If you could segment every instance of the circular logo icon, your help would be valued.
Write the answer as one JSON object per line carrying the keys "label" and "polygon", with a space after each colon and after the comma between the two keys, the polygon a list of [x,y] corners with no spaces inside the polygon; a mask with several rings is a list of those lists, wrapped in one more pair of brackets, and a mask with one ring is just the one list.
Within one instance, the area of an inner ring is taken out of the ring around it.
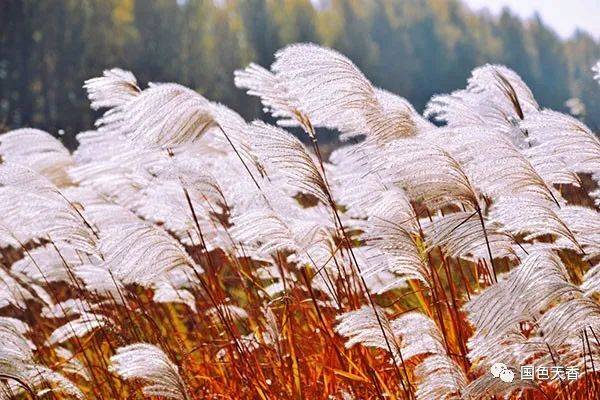
{"label": "circular logo icon", "polygon": [[503,363],[496,363],[491,366],[491,372],[494,377],[499,378],[502,371],[507,370],[507,366]]}
{"label": "circular logo icon", "polygon": [[514,378],[514,372],[508,369],[505,369],[500,373],[499,378],[504,382],[509,383],[513,382]]}

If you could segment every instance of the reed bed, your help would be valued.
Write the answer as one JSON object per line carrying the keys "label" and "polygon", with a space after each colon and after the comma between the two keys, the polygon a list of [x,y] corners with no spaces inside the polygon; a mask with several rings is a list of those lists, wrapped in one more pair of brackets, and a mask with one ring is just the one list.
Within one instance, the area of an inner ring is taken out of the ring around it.
{"label": "reed bed", "polygon": [[[422,116],[405,99],[374,86],[348,58],[332,50],[310,44],[293,44],[279,51],[270,69],[253,64],[235,74],[236,86],[259,98],[277,125],[246,121],[235,112],[175,83],[150,83],[144,88],[130,71],[113,69],[85,82],[92,108],[104,111],[93,130],[78,134],[79,146],[72,154],[52,135],[29,127],[0,134],[0,399],[338,399],[538,399],[583,400],[600,398],[600,267],[600,189],[600,140],[579,119],[538,106],[531,91],[515,72],[500,65],[485,65],[473,70],[465,89],[432,98]],[[319,144],[324,135],[338,135],[345,143],[326,157]]]}

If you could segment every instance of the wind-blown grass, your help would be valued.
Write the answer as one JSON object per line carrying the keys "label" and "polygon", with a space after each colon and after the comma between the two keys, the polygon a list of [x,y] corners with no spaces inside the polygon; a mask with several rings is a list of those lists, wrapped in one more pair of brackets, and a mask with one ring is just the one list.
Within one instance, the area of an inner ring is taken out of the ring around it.
{"label": "wind-blown grass", "polygon": [[[309,44],[294,44],[279,51],[270,70],[253,64],[235,74],[236,85],[259,97],[280,126],[244,121],[237,113],[175,83],[140,85],[131,72],[114,69],[84,83],[93,108],[106,110],[93,131],[78,134],[79,146],[72,155],[50,134],[29,127],[0,135],[0,313],[0,399],[21,398],[326,399],[600,399],[600,302],[600,224],[600,141],[581,121],[540,107],[521,78],[505,66],[487,65],[474,69],[465,89],[432,98],[424,115],[441,123],[438,127],[417,112],[405,99],[373,86],[351,61],[335,51]],[[525,365],[573,367],[581,371],[577,379],[523,379],[517,371]],[[327,128],[349,141],[326,160],[320,150],[317,128]],[[491,365],[501,362],[516,373],[513,382],[504,382],[490,374]],[[299,126],[307,137],[308,146],[284,128]]]}

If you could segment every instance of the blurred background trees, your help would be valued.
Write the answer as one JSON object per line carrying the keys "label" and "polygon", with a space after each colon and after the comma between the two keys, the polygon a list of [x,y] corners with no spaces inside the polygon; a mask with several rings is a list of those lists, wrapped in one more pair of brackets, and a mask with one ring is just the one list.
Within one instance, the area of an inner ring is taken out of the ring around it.
{"label": "blurred background trees", "polygon": [[577,32],[571,39],[563,40],[539,18],[525,21],[505,9],[499,17],[473,12],[456,0],[320,0],[120,0],[1,0],[0,5],[0,125],[5,129],[23,126],[35,126],[56,134],[62,129],[66,143],[73,146],[73,134],[90,127],[95,117],[81,87],[84,80],[114,66],[132,70],[143,85],[148,81],[176,81],[192,88],[213,100],[224,102],[248,118],[264,117],[259,104],[233,85],[232,71],[254,61],[266,66],[272,62],[274,52],[289,43],[312,41],[336,48],[354,61],[374,83],[407,98],[420,111],[433,93],[450,91],[463,87],[472,68],[488,62],[505,64],[519,73],[530,87],[541,105],[564,110],[564,102],[570,97],[579,97],[587,108],[585,119],[592,129],[600,129],[600,91],[589,68],[600,58],[600,42],[584,32]]}

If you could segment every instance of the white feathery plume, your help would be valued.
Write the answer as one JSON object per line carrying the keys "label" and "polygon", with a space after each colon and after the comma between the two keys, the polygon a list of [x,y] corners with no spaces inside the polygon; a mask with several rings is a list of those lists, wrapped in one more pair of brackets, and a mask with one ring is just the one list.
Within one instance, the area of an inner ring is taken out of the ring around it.
{"label": "white feathery plume", "polygon": [[[533,353],[523,345],[526,340],[519,327],[523,323],[534,324],[552,304],[578,294],[580,290],[569,282],[568,274],[558,255],[548,250],[535,251],[525,258],[520,266],[500,278],[498,283],[491,286],[470,300],[464,307],[470,321],[475,328],[475,333],[469,340],[469,357],[473,362],[483,360],[489,367],[495,362],[512,363],[516,365],[526,360],[518,358]],[[513,345],[514,351],[506,352]]]}
{"label": "white feathery plume", "polygon": [[[291,250],[297,251],[301,249],[298,246],[288,222],[284,221],[279,215],[271,210],[266,209],[247,212],[234,218],[234,225],[231,231],[232,235],[240,242],[248,244],[256,244],[259,253],[268,254],[278,251]],[[259,231],[264,237],[256,236]]]}
{"label": "white feathery plume", "polygon": [[409,279],[418,279],[430,287],[433,282],[426,260],[424,249],[420,242],[418,220],[406,196],[399,189],[385,193],[380,202],[375,205],[365,229],[365,237],[369,245],[376,247],[387,257],[387,264],[376,264],[375,269],[368,269],[362,272],[368,276],[373,273],[380,272],[382,267],[386,267],[396,278],[388,283],[393,286]]}
{"label": "white feathery plume", "polygon": [[[55,242],[70,246],[89,254],[94,254],[96,239],[95,234],[89,225],[78,205],[72,202],[54,185],[47,179],[31,170],[16,164],[5,162],[0,164],[0,214],[7,216],[2,222],[3,226],[9,229],[11,233],[23,243],[33,239],[50,239]],[[15,198],[20,198],[19,202],[12,201]]]}
{"label": "white feathery plume", "polygon": [[406,136],[413,133],[414,124],[410,119],[406,105],[389,102],[390,96],[381,95],[385,100],[386,109],[380,103],[374,87],[356,66],[347,58],[336,51],[311,44],[293,44],[275,53],[276,61],[271,67],[279,82],[284,84],[289,97],[296,102],[295,108],[302,115],[307,117],[314,126],[322,126],[337,129],[346,134],[367,134],[384,140],[390,137]]}
{"label": "white feathery plume", "polygon": [[[236,84],[240,87],[246,87],[266,100],[265,105],[275,111],[275,115],[292,116],[312,135],[312,127],[321,126],[336,129],[346,133],[365,133],[361,130],[365,126],[364,117],[348,106],[363,103],[365,99],[374,96],[373,87],[353,63],[345,57],[335,51],[311,44],[294,44],[276,52],[276,61],[271,68],[275,75],[266,80],[266,72],[255,67],[248,69],[242,73],[238,72]],[[243,86],[249,84],[253,86]]]}
{"label": "white feathery plume", "polygon": [[142,220],[129,209],[119,204],[101,201],[99,202],[91,202],[85,203],[86,216],[88,217],[92,224],[99,232],[100,237],[103,230],[110,229],[120,224],[133,224],[138,223]]}
{"label": "white feathery plume", "polygon": [[183,187],[180,182],[160,179],[140,191],[138,200],[131,207],[136,214],[147,220],[161,225],[167,230],[173,233],[182,243],[186,238],[189,243],[191,235],[193,243],[198,244],[200,240],[196,225],[196,221],[200,226],[205,242],[212,242],[214,236],[214,229],[210,220],[210,205],[200,196],[191,197],[190,191],[187,192],[195,214],[194,218]]}
{"label": "white feathery plume", "polygon": [[124,288],[123,284],[116,279],[106,267],[106,265],[83,264],[74,268],[74,273],[83,283],[85,289],[91,292],[108,298],[120,304],[123,302],[122,295]]}
{"label": "white feathery plume", "polygon": [[73,160],[68,150],[63,146],[61,142],[46,132],[37,129],[27,128],[10,131],[0,135],[0,158],[11,163],[23,165],[44,176],[58,186],[64,186],[69,183],[69,179],[67,175],[66,170],[73,164]]}
{"label": "white feathery plume", "polygon": [[369,129],[368,133],[370,138],[374,139],[378,143],[384,143],[401,138],[435,130],[435,126],[426,119],[421,116],[407,100],[383,89],[376,88],[375,93],[377,101],[377,106],[368,108],[366,112],[366,122]]}
{"label": "white feathery plume", "polygon": [[391,143],[388,148],[389,159],[383,162],[388,163],[391,173],[397,184],[404,188],[411,200],[422,202],[432,209],[437,209],[452,204],[461,203],[474,208],[478,206],[478,196],[469,176],[459,161],[441,147],[430,144],[423,143],[417,140],[400,140]]}
{"label": "white feathery plume", "polygon": [[388,347],[382,333],[379,320],[386,333],[387,340],[391,342],[391,347],[397,362],[406,361],[419,355],[438,354],[445,354],[442,336],[435,324],[428,317],[418,312],[407,312],[393,320],[389,320],[383,309],[378,308],[379,318],[378,322],[372,307],[364,305],[361,309],[344,313],[338,317],[339,322],[335,329],[339,334],[348,338],[345,347],[349,348],[357,344],[361,344],[368,347],[380,348],[388,351]]}
{"label": "white feathery plume", "polygon": [[23,310],[27,308],[27,301],[35,299],[35,294],[24,286],[10,274],[0,267],[0,309],[5,307],[11,305]]}
{"label": "white feathery plume", "polygon": [[79,318],[67,322],[63,325],[55,329],[47,339],[44,345],[51,347],[57,344],[62,343],[76,337],[81,338],[97,329],[113,323],[111,319],[101,314],[83,312]]}
{"label": "white feathery plume", "polygon": [[[591,298],[578,296],[560,303],[545,313],[539,321],[539,330],[552,348],[559,349],[565,345],[569,345],[569,339],[573,338],[578,339],[585,329],[591,329],[591,332],[600,332],[600,306],[597,301]],[[581,350],[580,342],[577,349]]]}
{"label": "white feathery plume", "polygon": [[326,165],[327,177],[337,204],[343,204],[346,209],[345,216],[356,218],[356,224],[371,214],[370,208],[379,201],[384,192],[394,187],[392,178],[389,173],[382,173],[379,168],[372,166],[382,164],[382,161],[374,161],[372,155],[377,153],[379,159],[386,157],[386,153],[381,151],[379,146],[371,141],[366,140],[355,144],[350,144],[334,149],[329,158],[329,164]]}
{"label": "white feathery plume", "polygon": [[541,146],[535,146],[522,151],[541,178],[549,184],[554,185],[560,185],[569,184],[577,187],[581,187],[581,180],[572,167],[563,160],[546,151],[546,149]]}
{"label": "white feathery plume", "polygon": [[33,351],[35,347],[23,335],[28,332],[28,327],[21,322],[12,318],[0,317],[0,341],[2,345],[0,352],[0,376],[9,379],[9,386],[13,392],[20,393],[26,391],[33,395],[41,396],[48,391],[59,392],[78,399],[85,399],[83,394],[73,383],[63,376],[48,368],[35,362]]}
{"label": "white feathery plume", "polygon": [[[269,188],[269,197],[259,196],[259,201],[250,208],[232,217],[233,226],[229,231],[234,240],[243,244],[244,253],[254,258],[268,262],[279,261],[279,255],[286,254],[287,262],[300,267],[311,265],[318,271],[311,283],[314,289],[319,290],[330,296],[334,295],[325,275],[328,274],[337,280],[340,271],[337,266],[347,272],[344,267],[349,264],[349,260],[343,260],[336,253],[333,236],[335,229],[331,221],[330,212],[326,206],[318,205],[313,207],[303,208],[296,202],[284,196],[277,188]],[[264,279],[271,279],[275,278],[276,282],[268,286],[268,292],[274,295],[283,290],[279,273],[275,270],[275,274],[267,273]]]}
{"label": "white feathery plume", "polygon": [[88,301],[77,298],[72,298],[58,303],[43,307],[40,315],[47,319],[57,318],[55,319],[70,317],[77,315],[82,315],[91,312],[95,309],[98,309],[98,306],[90,303]]}
{"label": "white feathery plume", "polygon": [[6,361],[11,359],[23,363],[33,359],[33,351],[35,347],[30,341],[26,339],[24,335],[30,331],[29,327],[26,323],[15,318],[0,316],[0,339],[2,339],[3,346],[0,351],[0,360]]}
{"label": "white feathery plume", "polygon": [[448,128],[480,127],[485,126],[486,130],[502,134],[520,147],[526,147],[528,142],[528,133],[518,128],[518,122],[531,113],[536,113],[539,108],[530,90],[515,72],[505,67],[497,65],[486,65],[473,70],[466,89],[453,92],[449,95],[434,96],[426,106],[425,115],[447,123]]}
{"label": "white feathery plume", "polygon": [[556,211],[558,216],[569,229],[575,237],[577,242],[586,253],[585,259],[589,259],[600,255],[600,213],[594,209],[581,206],[567,205]]}
{"label": "white feathery plume", "polygon": [[179,374],[179,369],[167,356],[161,349],[154,345],[143,343],[137,343],[117,349],[117,353],[110,358],[111,364],[110,369],[115,373],[124,379],[139,379],[147,383],[142,389],[144,396],[157,396],[180,400],[189,400],[185,383]]}
{"label": "white feathery plume", "polygon": [[435,247],[441,247],[447,256],[458,257],[468,260],[488,259],[487,247],[489,244],[493,258],[516,258],[520,255],[515,250],[516,240],[508,234],[500,231],[500,226],[484,218],[485,232],[481,222],[475,212],[457,212],[434,218],[431,222],[426,222],[422,224],[429,250]]}
{"label": "white feathery plume", "polygon": [[71,351],[64,347],[58,347],[54,348],[55,353],[59,358],[63,360],[60,365],[61,370],[69,374],[77,375],[89,382],[92,381],[89,371],[83,364]]}
{"label": "white feathery plume", "polygon": [[286,86],[278,81],[278,77],[270,71],[255,63],[251,63],[243,70],[236,70],[234,73],[234,79],[235,85],[239,88],[246,88],[249,95],[260,97],[265,111],[270,113],[276,118],[284,118],[289,121],[294,119],[296,111],[294,107],[295,104],[293,100],[287,93]]}
{"label": "white feathery plume", "polygon": [[124,149],[116,149],[108,156],[100,160],[92,160],[88,162],[81,162],[75,167],[70,169],[69,173],[73,180],[82,187],[89,188],[106,198],[128,207],[135,203],[140,196],[140,191],[151,184],[153,177],[146,167],[148,165],[155,165],[167,155],[151,150],[135,150],[130,147]]}
{"label": "white feathery plume", "polygon": [[159,303],[182,303],[189,307],[193,312],[197,312],[197,310],[195,298],[191,292],[186,289],[176,287],[170,283],[164,282],[159,282],[154,288],[153,301]]}
{"label": "white feathery plume", "polygon": [[117,117],[108,121],[99,121],[104,129],[111,130],[127,135],[135,142],[148,147],[173,147],[194,141],[201,137],[207,130],[216,124],[211,113],[210,102],[200,95],[192,90],[177,84],[167,83],[169,84],[154,84],[129,101],[116,109]]}
{"label": "white feathery plume", "polygon": [[141,91],[137,84],[136,78],[131,72],[117,68],[103,71],[103,76],[93,78],[86,80],[83,87],[87,90],[88,96],[91,102],[91,108],[95,110],[102,108],[111,108],[121,106],[138,96]]}
{"label": "white feathery plume", "polygon": [[568,212],[562,212],[554,204],[541,201],[532,197],[526,197],[518,198],[508,198],[497,201],[492,207],[489,214],[489,219],[500,223],[503,231],[509,232],[513,235],[524,235],[523,239],[527,241],[535,239],[545,235],[551,235],[556,238],[555,247],[566,248],[570,248],[580,253],[586,253],[576,234],[565,221],[562,217],[568,217]]}
{"label": "white feathery plume", "polygon": [[451,146],[456,146],[452,154],[460,160],[473,184],[485,195],[495,200],[501,197],[534,197],[546,202],[560,203],[560,196],[557,191],[553,189],[550,183],[546,182],[529,160],[509,139],[498,133],[484,133],[477,127],[460,130],[456,130],[459,134],[454,137]]}
{"label": "white feathery plume", "polygon": [[133,283],[148,287],[164,279],[167,273],[180,270],[188,272],[191,277],[194,268],[198,273],[202,273],[202,268],[196,264],[188,254],[183,246],[161,227],[144,221],[127,209],[118,205],[105,203],[89,205],[86,209],[87,215],[97,228],[100,236],[99,251],[103,256],[104,261],[93,264],[85,264],[74,271],[85,283],[89,290],[112,295],[118,294],[121,286]]}
{"label": "white feathery plume", "polygon": [[417,391],[417,398],[422,400],[453,399],[458,399],[467,385],[467,378],[463,370],[447,355],[441,333],[433,321],[420,312],[407,312],[390,321],[381,309],[376,310],[381,315],[378,321],[372,308],[365,306],[358,310],[347,312],[338,317],[339,323],[335,329],[341,335],[348,338],[346,342],[346,347],[351,347],[356,344],[388,350],[387,343],[383,337],[380,325],[380,320],[386,333],[387,340],[392,342],[393,355],[398,363],[405,362],[423,355],[427,357],[415,368],[415,373],[419,381]]}
{"label": "white feathery plume", "polygon": [[34,387],[37,386],[42,388],[36,394],[41,397],[50,392],[55,392],[64,394],[71,398],[81,399],[85,399],[85,395],[81,391],[74,383],[59,373],[47,367],[39,365],[35,365],[28,368],[29,381]]}
{"label": "white feathery plume", "polygon": [[233,218],[233,226],[230,231],[232,235],[237,240],[256,248],[259,254],[269,255],[281,251],[291,250],[301,257],[314,246],[323,241],[327,241],[331,235],[325,227],[308,212],[303,212],[299,210],[290,209],[287,215],[268,209],[247,211],[240,215]]}
{"label": "white feathery plume", "polygon": [[51,305],[53,302],[51,297],[45,289],[27,276],[17,272],[11,271],[6,271],[0,267],[0,308],[10,304],[24,310],[28,307],[26,302],[31,301],[43,305]]}
{"label": "white feathery plume", "polygon": [[265,161],[270,166],[286,176],[288,184],[298,190],[315,196],[325,204],[330,204],[329,191],[324,178],[313,158],[299,140],[287,131],[264,123],[260,121],[254,121],[251,125],[252,135],[257,152]]}
{"label": "white feathery plume", "polygon": [[[301,125],[310,136],[314,136],[314,127],[325,127],[339,130],[344,138],[362,134],[366,134],[382,142],[392,138],[412,135],[416,133],[416,126],[412,117],[417,114],[405,100],[382,90],[375,88],[355,65],[347,58],[336,51],[312,44],[293,44],[277,52],[270,72],[253,64],[243,71],[236,71],[236,86],[249,89],[249,94],[260,96],[263,104],[275,117],[288,119],[279,122],[283,125]],[[428,125],[422,118],[418,123]]]}
{"label": "white feathery plume", "polygon": [[226,160],[228,154],[213,154],[209,156],[215,160],[199,159],[197,154],[190,151],[175,154],[171,157],[158,160],[152,167],[152,173],[161,180],[157,183],[167,182],[176,182],[186,189],[192,198],[199,198],[206,199],[212,203],[215,208],[223,207],[226,203],[224,191],[219,182],[218,178],[215,174],[214,168],[218,167],[218,163]]}
{"label": "white feathery plume", "polygon": [[488,64],[474,69],[471,76],[468,81],[467,89],[475,93],[485,91],[499,95],[503,101],[509,101],[512,103],[511,99],[506,98],[512,94],[508,92],[514,92],[518,99],[521,107],[524,112],[536,112],[539,108],[530,89],[523,81],[517,73],[507,67],[500,65],[492,65]]}
{"label": "white feathery plume", "polygon": [[[235,169],[243,167],[256,186],[263,174],[262,167],[250,149],[246,123],[239,115],[222,105],[210,102],[192,90],[176,84],[159,84],[151,86],[130,102],[114,109],[110,119],[104,118],[98,122],[100,126],[98,133],[87,132],[80,135],[82,143],[75,157],[81,161],[91,161],[90,165],[80,165],[71,172],[75,180],[99,187],[102,192],[118,199],[121,203],[129,205],[128,199],[142,188],[149,185],[149,181],[156,177],[180,180],[186,176],[185,171],[178,171],[178,163],[170,161],[172,157],[191,155],[207,155],[202,164],[204,169],[209,165],[216,170],[225,163],[235,163]],[[102,158],[91,151],[98,146],[109,149]],[[237,160],[229,158],[233,152]]]}
{"label": "white feathery plume", "polygon": [[539,113],[527,117],[521,124],[522,128],[527,130],[535,144],[534,148],[540,153],[566,164],[571,171],[595,174],[600,174],[600,140],[591,130],[580,121],[570,116],[550,110],[544,110]]}
{"label": "white feathery plume", "polygon": [[[348,338],[345,345],[348,349],[357,344],[368,347],[372,347],[382,349],[389,352],[391,347],[392,354],[390,355],[395,359],[397,363],[401,363],[402,356],[400,352],[401,346],[401,338],[396,336],[392,325],[390,321],[387,317],[383,309],[377,307],[376,311],[380,317],[376,316],[373,308],[369,306],[364,306],[358,310],[346,312],[338,316],[339,323],[335,328],[336,332],[342,336]],[[390,344],[388,349],[388,343]]]}
{"label": "white feathery plume", "polygon": [[537,363],[544,365],[556,364],[557,356],[560,364],[578,368],[584,374],[595,372],[600,362],[600,355],[597,344],[597,333],[600,328],[600,307],[597,301],[589,297],[581,296],[574,296],[559,303],[542,316],[538,323],[539,339],[530,338],[523,348],[538,357]]}
{"label": "white feathery plume", "polygon": [[135,283],[146,287],[167,272],[174,269],[192,269],[201,274],[203,269],[195,263],[182,246],[160,227],[139,220],[117,223],[100,231],[100,250],[105,258],[105,265],[114,275],[117,280],[125,284]]}
{"label": "white feathery plume", "polygon": [[243,174],[249,174],[256,185],[258,185],[257,181],[264,177],[265,173],[264,169],[254,151],[252,145],[254,139],[252,136],[252,127],[248,125],[240,115],[223,105],[216,103],[211,103],[211,112],[219,128],[217,134],[215,134],[216,142],[221,144],[222,148],[226,149],[227,153],[235,153],[237,160],[234,161],[237,168],[244,166]]}
{"label": "white feathery plume", "polygon": [[48,282],[67,282],[71,281],[71,274],[70,270],[83,263],[85,259],[82,254],[76,252],[76,250],[69,246],[63,246],[55,248],[53,245],[49,244],[44,246],[35,248],[26,252],[23,258],[13,263],[11,267],[11,271],[25,275],[36,282],[42,284]]}
{"label": "white feathery plume", "polygon": [[[208,251],[224,246],[226,234],[217,216],[228,214],[227,203],[222,192],[218,192],[218,182],[196,180],[191,176],[187,176],[189,184],[184,185],[182,180],[170,180],[159,178],[152,184],[141,190],[138,197],[130,207],[136,214],[148,221],[161,225],[175,236],[182,243],[188,245],[197,245],[203,242]],[[216,186],[206,187],[212,184]]]}
{"label": "white feathery plume", "polygon": [[419,383],[415,394],[418,400],[459,400],[464,392],[468,384],[468,380],[463,370],[448,356],[439,354],[435,354],[429,356],[415,367],[415,374],[421,379]]}
{"label": "white feathery plume", "polygon": [[[370,293],[377,294],[381,294],[391,290],[406,287],[406,281],[407,277],[402,275],[402,271],[399,267],[400,264],[396,258],[374,246],[367,245],[353,248],[353,253],[356,259],[357,264],[361,267],[361,272]],[[350,265],[350,259],[342,265]]]}
{"label": "white feathery plume", "polygon": [[584,274],[583,281],[582,285],[580,286],[586,296],[590,296],[595,293],[600,293],[600,267],[599,269],[600,264],[597,264],[592,267]]}
{"label": "white feathery plume", "polygon": [[391,321],[392,328],[396,336],[400,337],[402,341],[402,354],[405,360],[408,360],[421,355],[434,354],[447,356],[442,335],[435,323],[430,318],[419,312],[406,312]]}
{"label": "white feathery plume", "polygon": [[13,232],[12,228],[4,225],[0,222],[0,248],[4,248],[9,247],[18,248],[21,242],[19,240],[15,235],[21,235],[21,238],[27,238],[30,236],[23,233]]}
{"label": "white feathery plume", "polygon": [[113,131],[108,131],[101,129],[97,130],[84,131],[77,134],[76,137],[79,144],[73,155],[76,164],[80,165],[89,163],[95,161],[101,161],[110,158],[115,155],[123,152],[132,147],[131,142],[127,140],[125,136]]}

